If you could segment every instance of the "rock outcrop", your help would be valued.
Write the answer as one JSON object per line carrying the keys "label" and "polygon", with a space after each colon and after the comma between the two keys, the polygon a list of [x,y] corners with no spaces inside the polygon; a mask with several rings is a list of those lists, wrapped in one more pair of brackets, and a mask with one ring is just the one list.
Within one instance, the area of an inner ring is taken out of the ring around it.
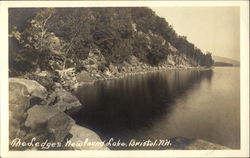
{"label": "rock outcrop", "polygon": [[186,145],[185,149],[192,150],[230,150],[230,148],[217,144],[203,140],[199,139],[197,139],[195,140],[187,146]]}
{"label": "rock outcrop", "polygon": [[10,139],[14,139],[16,137],[22,137],[25,135],[25,131],[21,130],[21,126],[22,128],[24,124],[24,122],[27,116],[26,109],[29,107],[30,103],[29,104],[30,98],[29,93],[26,86],[22,84],[18,83],[11,83],[10,81],[9,88],[9,135]]}
{"label": "rock outcrop", "polygon": [[70,115],[71,116],[75,114],[77,112],[82,108],[82,105],[78,99],[73,95],[65,90],[61,88],[56,88],[54,92],[53,91],[49,97],[49,104],[53,107],[57,108],[57,109]]}
{"label": "rock outcrop", "polygon": [[203,140],[199,139],[190,139],[182,137],[174,137],[176,138],[171,138],[170,140],[172,144],[170,148],[168,149],[181,150],[213,150],[229,150],[230,148],[217,144]]}
{"label": "rock outcrop", "polygon": [[89,75],[91,74],[86,71],[81,71],[78,75],[77,73],[76,79],[79,84],[84,83],[93,83],[94,79],[91,75]]}
{"label": "rock outcrop", "polygon": [[67,135],[68,133],[75,121],[70,117],[64,113],[58,110],[57,108],[49,106],[43,106],[35,105],[27,111],[28,116],[25,122],[25,126],[29,128],[30,128],[30,132],[42,139],[50,139],[50,141],[57,142],[62,142]]}
{"label": "rock outcrop", "polygon": [[43,99],[45,99],[47,96],[47,90],[41,85],[37,82],[33,80],[29,80],[20,78],[10,78],[9,81],[10,85],[11,83],[13,88],[14,88],[13,84],[19,84],[25,86],[27,90],[29,95],[31,96],[29,97],[37,97]]}
{"label": "rock outcrop", "polygon": [[17,137],[21,137],[25,136],[26,132],[24,129],[24,123],[26,119],[27,115],[27,109],[36,104],[43,104],[47,101],[45,101],[47,94],[46,89],[35,81],[23,79],[15,78],[10,78],[9,81],[9,127],[10,125],[9,131],[9,135],[10,139],[16,138]]}
{"label": "rock outcrop", "polygon": [[[76,125],[75,122],[69,115],[72,115],[79,110],[82,106],[78,99],[70,93],[63,89],[61,84],[55,82],[53,87],[54,91],[47,97],[48,93],[44,87],[35,81],[25,79],[17,78],[9,78],[9,128],[10,150],[52,150],[56,149],[73,150],[71,149],[80,150],[85,150],[89,149],[98,150],[106,150],[108,149],[105,145],[101,146],[95,145],[91,146],[76,147],[68,146],[64,146],[65,141],[70,135],[72,138],[68,140],[72,142],[82,140],[89,139],[89,141],[100,143],[101,141],[100,137],[94,132],[86,128]],[[47,142],[48,143],[61,143],[62,145],[50,148],[44,148],[40,146],[36,147],[10,145],[17,139],[26,142],[31,142],[31,140],[41,143]]]}
{"label": "rock outcrop", "polygon": [[58,83],[59,78],[58,74],[54,72],[48,71],[39,71],[32,73],[28,73],[22,76],[24,78],[28,80],[33,80],[40,84],[41,85],[42,85],[49,93],[54,90],[52,88],[53,86],[55,81],[57,81]]}
{"label": "rock outcrop", "polygon": [[89,142],[89,144],[87,143],[84,145],[80,146],[74,146],[73,148],[76,150],[109,150],[109,148],[105,146],[105,144],[100,143],[102,142],[100,138],[96,133],[91,130],[87,128],[85,128],[75,124],[75,126],[74,124],[69,132],[72,136],[72,137],[69,144],[83,142]]}

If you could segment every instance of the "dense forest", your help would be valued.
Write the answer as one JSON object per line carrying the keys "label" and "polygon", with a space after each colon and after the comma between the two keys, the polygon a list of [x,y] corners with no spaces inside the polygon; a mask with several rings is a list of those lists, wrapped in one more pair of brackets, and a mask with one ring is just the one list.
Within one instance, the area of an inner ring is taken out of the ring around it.
{"label": "dense forest", "polygon": [[181,56],[187,58],[191,66],[205,66],[209,67],[213,65],[213,61],[210,52],[204,53],[193,44],[189,42],[185,36],[181,36],[176,33],[174,29],[165,19],[158,16],[149,8],[142,7],[126,8],[43,8],[37,9],[33,8],[19,9],[9,9],[9,39],[10,45],[9,50],[10,76],[16,76],[23,72],[30,72],[38,70],[36,69],[44,70],[65,69],[71,67],[75,67],[79,72],[85,69],[83,62],[86,59],[92,54],[99,54],[105,58],[105,62],[98,63],[97,69],[101,71],[111,64],[115,65],[119,69],[123,66],[122,63],[129,62],[130,57],[135,56],[141,62],[151,66],[158,66],[165,63],[170,56]]}

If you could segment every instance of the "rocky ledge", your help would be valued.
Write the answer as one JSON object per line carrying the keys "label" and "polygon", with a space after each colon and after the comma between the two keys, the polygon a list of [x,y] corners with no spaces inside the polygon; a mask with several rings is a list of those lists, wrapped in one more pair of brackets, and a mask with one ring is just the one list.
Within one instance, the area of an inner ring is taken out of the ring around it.
{"label": "rocky ledge", "polygon": [[[102,69],[98,68],[101,63],[98,58],[100,55],[91,54],[87,59],[83,61],[83,65],[85,66],[85,70],[82,70],[78,73],[74,67],[61,70],[56,70],[60,79],[60,82],[64,88],[70,91],[73,91],[84,84],[92,84],[96,81],[101,80],[120,79],[130,75],[143,74],[151,72],[164,71],[174,69],[181,69],[179,70],[188,69],[195,69],[199,70],[212,69],[206,67],[194,66],[190,64],[187,58],[183,56],[184,57],[169,56],[168,60],[164,63],[162,63],[157,66],[153,66],[146,64],[142,62],[135,56],[131,56],[128,62],[123,62],[120,66],[111,63],[107,66],[102,67]],[[104,63],[105,61],[100,60]]]}
{"label": "rocky ledge", "polygon": [[[108,148],[104,146],[100,148],[83,147],[80,148],[76,146],[65,146],[66,141],[71,141],[82,140],[88,137],[91,140],[95,141],[100,142],[101,140],[98,135],[94,132],[86,128],[78,126],[75,122],[71,117],[74,113],[79,111],[83,106],[75,96],[65,90],[58,84],[53,87],[54,91],[49,93],[44,87],[37,82],[33,80],[29,80],[20,78],[9,78],[9,128],[10,150],[34,150],[54,149],[79,150],[94,149],[107,150]],[[25,142],[37,142],[42,144],[42,142],[51,143],[51,144],[56,143],[53,147],[47,148],[43,146],[39,145],[35,147],[34,146],[24,145],[20,145],[18,141]]]}
{"label": "rocky ledge", "polygon": [[[51,149],[52,150],[56,149],[65,150],[109,150],[109,148],[104,145],[87,145],[85,146],[76,144],[80,142],[83,143],[87,141],[92,142],[102,142],[99,136],[93,131],[84,127],[78,126],[71,117],[81,109],[85,107],[79,101],[71,92],[67,91],[65,85],[55,82],[51,82],[51,86],[49,83],[41,74],[32,74],[37,81],[28,79],[18,78],[9,78],[9,126],[10,150],[47,150]],[[173,145],[166,150],[184,149],[189,150],[205,150],[207,149],[224,150],[229,148],[199,139],[190,139],[179,137],[170,139]],[[28,142],[36,141],[37,142],[55,142],[60,143],[52,148],[45,148],[40,146],[36,147],[24,146],[18,146],[17,138],[21,138],[21,141]],[[76,75],[72,70],[71,76],[65,75],[72,79],[72,73],[74,78],[74,74],[77,82],[84,84],[92,84],[96,79],[87,72],[82,72]],[[46,71],[41,73],[49,76]],[[72,82],[63,81],[68,84],[72,84]],[[117,77],[112,76],[108,79],[113,79]],[[130,74],[136,74],[135,72]]]}
{"label": "rocky ledge", "polygon": [[230,148],[214,143],[199,139],[190,139],[182,137],[174,137],[176,138],[171,138],[170,141],[173,144],[167,149],[178,150],[229,150]]}

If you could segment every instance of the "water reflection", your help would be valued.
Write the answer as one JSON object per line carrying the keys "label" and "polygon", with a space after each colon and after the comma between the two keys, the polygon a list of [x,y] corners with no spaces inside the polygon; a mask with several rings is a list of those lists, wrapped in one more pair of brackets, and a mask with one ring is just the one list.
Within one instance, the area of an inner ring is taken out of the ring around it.
{"label": "water reflection", "polygon": [[148,136],[137,135],[139,132],[150,129],[153,125],[169,115],[177,98],[184,97],[191,91],[198,89],[202,82],[206,82],[210,85],[213,74],[213,70],[196,71],[198,70],[170,70],[165,72],[160,72],[150,73],[143,75],[139,75],[129,76],[123,79],[104,81],[97,82],[93,85],[85,85],[81,88],[80,88],[76,94],[80,100],[84,104],[84,108],[81,111],[75,118],[79,124],[92,129],[98,133],[104,139],[108,139],[112,137],[120,138],[129,140],[129,139],[142,136],[141,140]]}

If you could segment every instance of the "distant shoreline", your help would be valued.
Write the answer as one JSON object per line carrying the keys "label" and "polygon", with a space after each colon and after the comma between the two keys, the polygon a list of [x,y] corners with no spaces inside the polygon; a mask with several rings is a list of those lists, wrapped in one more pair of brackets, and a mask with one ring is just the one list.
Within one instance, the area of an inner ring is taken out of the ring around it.
{"label": "distant shoreline", "polygon": [[74,85],[72,85],[73,87],[72,86],[73,91],[77,91],[77,89],[84,85],[89,84],[94,84],[95,82],[102,81],[113,80],[117,79],[121,79],[125,78],[129,76],[139,75],[144,74],[158,72],[162,72],[172,70],[198,70],[200,71],[211,70],[214,68],[212,67],[206,67],[202,66],[192,67],[187,67],[174,66],[170,67],[161,67],[163,68],[157,67],[151,67],[153,68],[149,70],[145,70],[138,72],[137,71],[133,72],[126,73],[120,74],[116,76],[111,76],[107,78],[103,78],[95,79],[91,81],[87,82],[79,82]]}
{"label": "distant shoreline", "polygon": [[212,67],[240,67],[240,65],[234,65],[230,66],[226,65],[215,65]]}

